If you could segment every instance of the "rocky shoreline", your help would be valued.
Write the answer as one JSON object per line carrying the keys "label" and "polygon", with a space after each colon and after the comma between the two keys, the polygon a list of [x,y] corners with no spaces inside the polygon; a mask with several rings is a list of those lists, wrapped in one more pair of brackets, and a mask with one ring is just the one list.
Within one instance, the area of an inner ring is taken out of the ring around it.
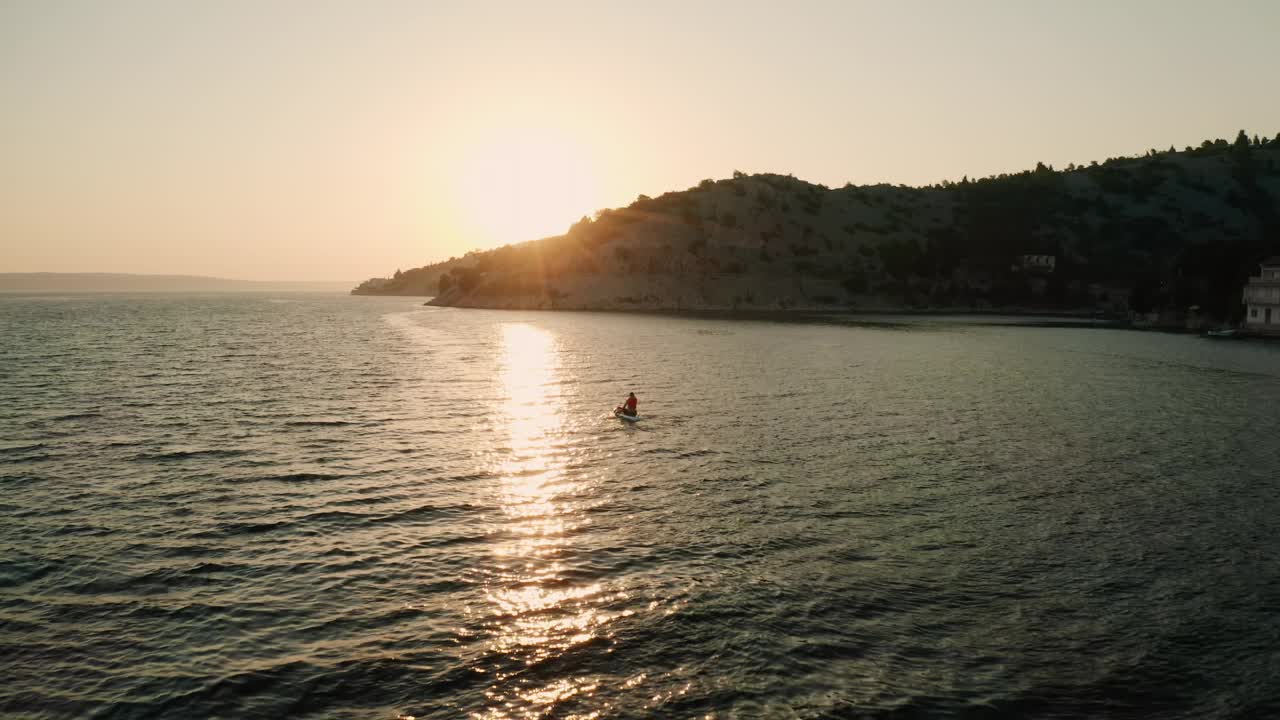
{"label": "rocky shoreline", "polygon": [[[676,304],[655,299],[587,305],[544,296],[518,296],[497,298],[430,298],[422,305],[462,309],[552,312],[601,312],[715,319],[884,326],[931,319],[983,324],[1049,327],[1102,328],[1208,336],[1211,327],[1172,321],[1152,321],[1135,317],[1132,313],[1102,312],[1092,308],[935,306],[909,307],[888,302],[840,306],[826,304],[800,303],[783,307],[768,307],[752,305]],[[1237,328],[1229,335],[1216,337],[1222,339],[1279,341],[1280,337]]]}

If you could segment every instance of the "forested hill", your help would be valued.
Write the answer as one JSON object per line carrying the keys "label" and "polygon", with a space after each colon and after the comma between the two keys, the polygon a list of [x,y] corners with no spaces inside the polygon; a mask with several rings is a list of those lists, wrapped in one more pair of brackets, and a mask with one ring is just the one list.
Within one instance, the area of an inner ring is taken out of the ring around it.
{"label": "forested hill", "polygon": [[1242,132],[1234,142],[1208,141],[1193,149],[1160,151],[1060,170],[1042,165],[1025,172],[918,188],[882,185],[832,189],[787,176],[742,174],[653,198],[642,196],[626,208],[602,211],[575,224],[563,235],[483,252],[364,284],[356,293],[435,295],[434,304],[469,307],[575,309],[999,308],[1115,311],[1184,309],[1194,305],[1223,320],[1239,314],[1241,288],[1261,257],[1280,251],[1280,139],[1249,138]]}

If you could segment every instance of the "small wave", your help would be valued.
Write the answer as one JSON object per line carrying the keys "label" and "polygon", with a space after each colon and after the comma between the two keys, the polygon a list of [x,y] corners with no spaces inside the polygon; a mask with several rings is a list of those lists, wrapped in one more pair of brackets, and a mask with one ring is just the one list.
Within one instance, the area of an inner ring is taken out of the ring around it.
{"label": "small wave", "polygon": [[342,438],[316,438],[300,443],[300,447],[310,449],[328,449],[334,445],[344,445],[347,441]]}
{"label": "small wave", "polygon": [[287,528],[293,525],[292,521],[281,520],[273,522],[239,522],[225,523],[215,528],[198,531],[185,537],[198,539],[215,538],[226,538],[247,535],[257,535]]}
{"label": "small wave", "polygon": [[334,420],[304,420],[300,421],[289,421],[285,423],[286,426],[301,427],[332,427],[358,425],[358,423],[352,421]]}
{"label": "small wave", "polygon": [[334,523],[345,524],[357,521],[369,520],[370,516],[363,513],[359,513],[337,510],[328,510],[310,514],[302,517],[301,521],[307,523]]}
{"label": "small wave", "polygon": [[103,526],[81,523],[67,523],[59,527],[51,528],[48,534],[51,536],[104,536],[113,534],[115,532],[109,528]]}
{"label": "small wave", "polygon": [[29,621],[19,618],[7,618],[0,622],[0,626],[8,633],[16,634],[21,633],[38,634],[44,630],[44,624],[37,622]]}
{"label": "small wave", "polygon": [[133,596],[167,594],[178,588],[187,588],[214,583],[220,578],[214,576],[232,572],[240,568],[219,563],[201,562],[190,566],[156,568],[141,572],[118,572],[104,571],[77,583],[66,585],[66,590],[79,595],[110,595],[127,594]]}
{"label": "small wave", "polygon": [[101,414],[95,411],[88,411],[41,417],[30,419],[25,422],[26,426],[37,427],[50,423],[70,422],[101,417]]}
{"label": "small wave", "polygon": [[480,472],[476,473],[462,474],[449,476],[437,482],[470,482],[491,479],[497,476],[491,472]]}
{"label": "small wave", "polygon": [[[245,715],[245,698],[256,697],[284,688],[303,697],[319,692],[323,676],[319,667],[301,660],[290,660],[248,670],[238,669],[216,679],[208,680],[199,688],[170,694],[163,702],[147,708],[149,714],[161,717],[187,716],[192,717],[236,717]],[[265,712],[266,717],[285,717],[295,714],[297,707],[289,708],[286,702],[277,712]]]}
{"label": "small wave", "polygon": [[37,454],[24,455],[16,454],[5,457],[0,457],[0,465],[17,465],[41,462],[42,461],[56,459],[58,456],[48,453],[41,453]]}
{"label": "small wave", "polygon": [[237,483],[271,482],[294,483],[317,482],[342,479],[350,476],[344,474],[334,473],[295,472],[273,475],[251,476],[228,479],[228,482]]}
{"label": "small wave", "polygon": [[247,454],[245,450],[228,449],[218,450],[211,449],[207,450],[175,451],[160,453],[143,453],[133,456],[132,460],[143,462],[162,462],[179,461],[191,459],[233,457],[241,456]]}
{"label": "small wave", "polygon": [[344,474],[332,473],[314,473],[300,472],[266,477],[262,479],[269,481],[288,482],[311,482],[329,480],[336,480],[344,478],[349,476]]}
{"label": "small wave", "polygon": [[474,509],[472,505],[466,504],[447,506],[424,505],[385,515],[374,518],[378,522],[395,522],[455,516],[460,514],[464,514]]}
{"label": "small wave", "polygon": [[71,413],[47,418],[51,421],[68,421],[101,417],[101,413],[97,411],[87,411],[83,412]]}
{"label": "small wave", "polygon": [[48,446],[44,443],[35,443],[33,444],[16,445],[4,446],[0,446],[0,455],[17,454],[38,450]]}
{"label": "small wave", "polygon": [[704,449],[680,451],[672,448],[659,447],[646,449],[641,451],[644,454],[665,455],[683,459],[701,457],[722,454],[718,451],[709,449]]}
{"label": "small wave", "polygon": [[57,570],[56,564],[38,561],[34,558],[20,558],[15,560],[0,561],[0,588],[15,588],[40,579]]}
{"label": "small wave", "polygon": [[209,545],[197,544],[185,544],[183,545],[177,545],[161,547],[157,549],[161,556],[175,558],[195,558],[208,556],[214,551]]}
{"label": "small wave", "polygon": [[209,561],[197,563],[187,570],[186,572],[193,574],[197,574],[219,572],[231,572],[242,568],[239,566]]}

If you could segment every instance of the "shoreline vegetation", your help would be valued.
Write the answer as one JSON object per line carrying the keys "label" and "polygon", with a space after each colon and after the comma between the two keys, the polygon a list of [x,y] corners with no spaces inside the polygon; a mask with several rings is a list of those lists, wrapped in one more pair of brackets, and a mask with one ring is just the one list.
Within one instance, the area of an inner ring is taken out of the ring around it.
{"label": "shoreline vegetation", "polygon": [[1242,315],[1241,290],[1261,258],[1280,250],[1280,135],[1266,139],[1240,132],[1233,143],[1216,139],[1179,151],[1174,148],[1058,170],[1040,163],[1034,170],[922,187],[881,185],[828,188],[785,175],[740,173],[654,198],[643,195],[626,208],[603,210],[572,225],[565,234],[467,255],[362,283],[352,294],[430,296],[429,304],[458,308],[758,313],[1063,315],[1105,319],[1117,326],[1198,330],[1238,323]]}

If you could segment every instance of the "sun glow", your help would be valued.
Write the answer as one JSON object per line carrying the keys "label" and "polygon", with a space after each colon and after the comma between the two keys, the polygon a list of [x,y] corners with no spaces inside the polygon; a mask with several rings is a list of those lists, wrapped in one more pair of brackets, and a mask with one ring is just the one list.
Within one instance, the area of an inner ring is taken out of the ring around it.
{"label": "sun glow", "polygon": [[600,187],[589,154],[581,143],[564,133],[526,130],[493,134],[480,141],[464,159],[458,182],[458,203],[466,221],[475,230],[477,244],[489,246],[520,242],[562,233],[583,215],[590,215],[601,206]]}

